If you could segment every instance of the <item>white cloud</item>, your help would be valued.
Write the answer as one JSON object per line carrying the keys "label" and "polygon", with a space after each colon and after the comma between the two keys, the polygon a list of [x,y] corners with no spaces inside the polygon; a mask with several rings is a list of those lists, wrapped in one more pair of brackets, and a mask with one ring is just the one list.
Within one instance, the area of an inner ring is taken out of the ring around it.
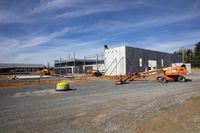
{"label": "white cloud", "polygon": [[171,52],[171,53],[178,50],[179,49],[183,47],[187,48],[191,48],[193,47],[192,44],[194,45],[197,40],[198,39],[194,40],[196,39],[192,40],[194,39],[190,40],[184,39],[185,40],[180,39],[182,40],[170,40],[166,41],[162,40],[154,42],[150,42],[149,45],[148,44],[146,48],[154,50],[157,50],[167,52]]}
{"label": "white cloud", "polygon": [[196,43],[200,41],[199,37],[200,35],[200,30],[196,30],[194,31],[193,31],[181,33],[175,36],[170,38],[171,39],[161,38],[160,36],[148,37],[135,41],[131,41],[118,43],[114,43],[108,44],[108,46],[113,47],[118,47],[123,45],[135,47],[146,49],[154,50],[159,51],[165,52],[172,53],[176,51],[181,48],[189,48],[193,49]]}
{"label": "white cloud", "polygon": [[72,17],[76,17],[90,15],[98,13],[107,12],[112,11],[116,11],[120,9],[118,8],[119,9],[115,8],[114,9],[112,8],[102,8],[104,9],[100,8],[92,8],[88,9],[84,9],[72,11],[67,12],[60,15],[55,18],[60,17],[66,17],[64,18]]}
{"label": "white cloud", "polygon": [[[96,51],[96,47],[95,49],[93,49],[97,44],[105,40],[104,39],[96,40],[84,40],[78,39],[78,38],[74,40],[72,39],[65,39],[60,36],[62,36],[70,32],[70,33],[77,32],[85,32],[85,30],[81,30],[77,27],[71,27],[69,28],[64,28],[63,30],[57,31],[49,34],[45,34],[37,35],[39,34],[28,35],[21,38],[16,39],[10,38],[0,38],[0,44],[1,42],[0,49],[0,61],[3,62],[19,62],[24,63],[22,62],[31,63],[39,63],[37,62],[43,63],[44,61],[48,62],[49,61],[53,62],[52,61],[61,57],[65,56],[67,49],[71,51],[79,51],[77,55],[79,55],[88,54],[88,50],[92,49]],[[48,43],[51,43],[51,46],[48,45]],[[63,41],[59,41],[60,38]],[[35,49],[35,51],[34,51],[30,49]],[[86,29],[87,32],[89,30],[87,29]],[[85,52],[82,51],[85,50]]]}
{"label": "white cloud", "polygon": [[[9,53],[8,51],[6,55],[0,57],[1,62],[13,62],[24,63],[22,62],[31,63],[41,63],[45,65],[46,65],[47,62],[51,62],[49,63],[53,64],[54,60],[61,58],[60,57],[63,59],[63,58],[67,58],[67,54],[74,54],[71,52],[75,51],[77,55],[75,56],[78,58],[83,58],[84,55],[86,55],[94,53],[99,53],[99,44],[100,44],[105,40],[101,39],[103,40],[94,40],[86,41],[82,42],[81,40],[64,40],[67,42],[63,42],[63,45],[61,46],[55,46],[51,48],[41,49],[37,49],[37,51],[35,51],[29,52],[31,51],[27,49],[27,53],[26,51],[22,52],[18,52],[13,54],[11,51]],[[102,49],[103,51],[103,47],[102,45]],[[13,57],[14,55],[14,59]]]}
{"label": "white cloud", "polygon": [[21,41],[21,48],[25,48],[37,46],[42,45],[45,43],[49,42],[56,38],[61,36],[69,32],[74,30],[76,28],[64,28],[63,30],[55,32],[45,35],[40,35],[32,36],[25,40],[26,41]]}
{"label": "white cloud", "polygon": [[11,11],[0,10],[0,24],[7,23],[26,23],[31,21],[25,18],[21,15],[15,13]]}
{"label": "white cloud", "polygon": [[113,31],[118,31],[120,30],[119,34],[124,34],[122,33],[127,32],[134,31],[143,30],[147,28],[157,27],[166,25],[174,23],[176,23],[200,17],[200,13],[198,12],[190,12],[192,13],[180,14],[174,14],[172,15],[170,14],[166,16],[157,16],[152,18],[148,18],[143,20],[140,21],[142,22],[133,22],[129,21],[127,24],[127,22],[122,20],[118,21],[107,20],[100,22],[99,21],[96,25],[95,23],[94,26],[100,29],[108,30]]}
{"label": "white cloud", "polygon": [[[198,31],[193,31],[180,34],[175,37],[170,39],[171,40],[162,39],[154,37],[155,38],[148,38],[144,40],[137,41],[137,42],[131,44],[135,44],[138,46],[139,45],[143,48],[148,49],[161,51],[165,52],[169,52],[173,53],[173,52],[178,50],[179,49],[184,47],[185,48],[194,48],[194,44],[198,42],[199,41],[200,31],[200,30],[196,30]],[[128,43],[130,44],[132,43]]]}
{"label": "white cloud", "polygon": [[[39,49],[40,47],[38,46],[46,45],[46,43],[50,42],[59,37],[67,33],[68,32],[73,30],[73,28],[64,28],[63,30],[51,33],[47,35],[34,35],[28,36],[28,35],[21,38],[16,39],[10,38],[0,38],[0,58],[1,56],[0,60],[3,60],[5,58],[7,60],[14,58],[10,55],[20,55],[22,51],[27,54],[29,53],[26,53],[26,50],[29,51],[29,49],[34,48]],[[8,56],[12,57],[13,58],[7,58]]]}
{"label": "white cloud", "polygon": [[[16,51],[19,50],[26,48],[29,48],[42,45],[53,40],[54,39],[63,35],[69,32],[74,30],[76,28],[64,28],[63,30],[54,32],[53,33],[40,35],[34,34],[36,35],[31,35],[23,36],[23,37],[18,39],[6,38],[0,38],[1,44],[1,48],[5,50],[3,51],[1,52],[7,52],[7,50],[10,51],[11,49]],[[12,49],[15,48],[17,49]]]}
{"label": "white cloud", "polygon": [[[124,45],[119,43],[124,39],[119,37],[126,33],[134,31],[145,31],[149,28],[163,26],[170,24],[177,24],[189,20],[199,18],[200,14],[197,9],[181,12],[174,10],[176,12],[170,11],[167,13],[150,14],[149,16],[142,14],[141,16],[137,15],[129,18],[125,16],[113,19],[106,18],[102,17],[101,19],[94,19],[95,23],[88,24],[79,22],[80,27],[64,28],[62,30],[51,33],[43,34],[21,35],[23,37],[17,38],[0,38],[0,61],[21,62],[42,62],[50,60],[52,61],[60,57],[64,57],[67,49],[81,51],[76,54],[81,55],[97,51],[100,46],[96,45],[103,45],[102,43],[106,41],[108,45],[111,40],[117,41],[117,45],[113,44],[110,47]],[[0,23],[14,23],[35,22],[35,25],[49,21],[56,25],[64,18],[67,22],[65,26],[68,24],[73,26],[73,21],[69,20],[73,17],[77,17],[91,15],[108,12],[123,11],[132,8],[137,8],[146,2],[142,0],[136,1],[130,3],[125,1],[106,1],[97,3],[92,0],[42,0],[40,4],[36,7],[32,7],[24,13],[16,12],[11,9],[7,11],[3,10],[0,10]],[[178,36],[176,35],[177,39],[173,38],[169,40],[163,40],[160,36],[145,40],[138,41],[136,42],[137,46],[146,45],[142,48],[148,48],[154,50],[159,50],[168,52],[172,52],[178,48],[183,47],[188,47],[198,41],[200,35],[200,31],[197,30],[193,32],[187,32]],[[64,35],[68,33],[81,33],[74,37],[78,40],[74,40],[62,37]],[[46,47],[49,42],[52,46],[45,49],[41,49],[42,46]],[[46,29],[47,25],[41,30],[46,32],[50,29]],[[33,48],[37,50],[33,52],[29,50]],[[199,3],[198,1],[194,7],[198,7]],[[47,16],[47,20],[41,18]],[[36,33],[39,29],[35,28]],[[140,18],[140,22],[136,20]],[[107,36],[103,36],[104,32]],[[105,37],[105,40],[100,38]],[[20,27],[23,31],[23,27]],[[90,37],[94,39],[88,39]],[[60,46],[61,43],[64,46]],[[84,32],[87,34],[82,34]],[[146,6],[141,7],[145,8]],[[122,39],[119,41],[116,40]],[[87,28],[80,28],[85,27]]]}
{"label": "white cloud", "polygon": [[81,16],[90,15],[98,13],[109,12],[115,11],[126,10],[132,8],[138,7],[138,6],[143,4],[144,3],[140,0],[130,1],[116,1],[118,2],[112,1],[108,1],[100,2],[102,1],[84,0],[49,0],[45,1],[42,1],[39,6],[33,9],[32,14],[41,13],[52,11],[60,10],[64,9],[65,10],[61,11],[60,15],[59,15],[54,18],[61,17],[77,17]]}
{"label": "white cloud", "polygon": [[[66,17],[64,18],[71,17],[76,17],[90,15],[99,13],[110,12],[124,10],[126,10],[130,8],[134,8],[130,5],[123,4],[125,3],[122,4],[118,3],[109,4],[111,3],[103,3],[105,4],[101,4],[86,6],[84,6],[80,8],[70,11],[64,12],[66,13],[61,14],[58,16],[56,17]],[[124,5],[125,5],[127,6],[125,7]]]}
{"label": "white cloud", "polygon": [[37,5],[37,7],[33,9],[32,14],[44,12],[48,11],[61,9],[65,7],[71,7],[82,2],[84,0],[43,0],[45,1],[41,1],[39,5],[38,7]]}

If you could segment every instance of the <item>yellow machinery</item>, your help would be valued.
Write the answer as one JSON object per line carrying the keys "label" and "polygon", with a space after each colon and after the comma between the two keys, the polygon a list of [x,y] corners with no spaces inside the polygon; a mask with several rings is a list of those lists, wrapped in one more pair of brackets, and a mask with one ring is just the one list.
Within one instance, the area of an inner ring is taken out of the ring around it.
{"label": "yellow machinery", "polygon": [[46,68],[41,70],[41,75],[50,75],[50,70]]}

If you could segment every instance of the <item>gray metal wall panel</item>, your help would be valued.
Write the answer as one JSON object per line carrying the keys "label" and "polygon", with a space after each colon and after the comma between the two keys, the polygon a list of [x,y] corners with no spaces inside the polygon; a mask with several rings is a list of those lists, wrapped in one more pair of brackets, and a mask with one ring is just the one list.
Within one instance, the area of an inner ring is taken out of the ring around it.
{"label": "gray metal wall panel", "polygon": [[[166,67],[171,66],[171,64],[177,62],[177,63],[181,62],[181,57],[178,55],[167,53],[156,51],[149,50],[137,48],[131,47],[126,46],[126,73],[128,74],[130,72],[141,72],[145,71],[145,67],[148,67],[148,60],[156,60],[157,62],[157,67],[161,68],[161,59],[165,60],[164,61],[163,66]],[[139,58],[142,58],[142,67],[139,66]]]}

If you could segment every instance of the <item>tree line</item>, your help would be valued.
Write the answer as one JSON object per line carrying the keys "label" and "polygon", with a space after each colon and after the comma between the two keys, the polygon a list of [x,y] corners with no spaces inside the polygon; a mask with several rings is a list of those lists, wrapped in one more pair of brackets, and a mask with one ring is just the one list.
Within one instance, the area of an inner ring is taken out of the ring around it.
{"label": "tree line", "polygon": [[174,54],[177,54],[181,56],[182,57],[182,61],[185,63],[191,63],[192,67],[200,67],[200,42],[196,43],[194,48],[193,49],[185,48],[181,48],[177,51],[174,52]]}

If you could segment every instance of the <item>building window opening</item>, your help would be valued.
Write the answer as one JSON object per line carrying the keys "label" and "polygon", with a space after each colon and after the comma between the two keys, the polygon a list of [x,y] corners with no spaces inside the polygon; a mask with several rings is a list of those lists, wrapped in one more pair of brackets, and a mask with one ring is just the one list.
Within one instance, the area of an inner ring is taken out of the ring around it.
{"label": "building window opening", "polygon": [[165,60],[161,59],[161,67],[165,66],[164,65],[164,61]]}
{"label": "building window opening", "polygon": [[142,58],[139,58],[139,66],[142,67]]}

